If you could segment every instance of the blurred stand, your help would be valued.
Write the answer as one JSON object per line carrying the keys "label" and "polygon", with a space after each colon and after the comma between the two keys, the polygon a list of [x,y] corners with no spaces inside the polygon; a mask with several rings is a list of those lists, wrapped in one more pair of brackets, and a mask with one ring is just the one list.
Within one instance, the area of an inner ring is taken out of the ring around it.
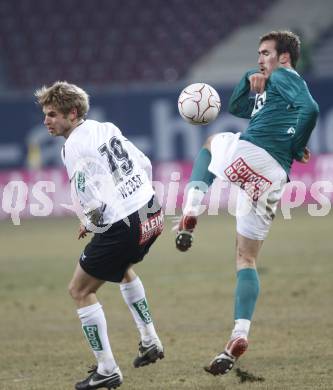
{"label": "blurred stand", "polygon": [[[308,184],[319,178],[332,180],[333,164],[333,105],[330,92],[333,88],[333,2],[329,0],[317,0],[315,4],[309,0],[256,0],[245,3],[241,0],[210,0],[206,2],[199,0],[100,0],[96,2],[89,0],[15,0],[0,0],[0,112],[2,123],[0,139],[0,185],[3,189],[9,181],[18,179],[29,181],[29,191],[37,180],[55,180],[60,192],[66,191],[60,152],[64,139],[50,137],[43,125],[43,114],[33,101],[33,91],[42,85],[64,80],[78,84],[89,91],[91,98],[90,119],[110,120],[123,129],[126,135],[153,160],[158,175],[172,182],[170,170],[177,167],[181,184],[186,181],[184,166],[191,164],[204,139],[210,134],[223,131],[238,132],[245,128],[246,122],[227,113],[226,108],[232,89],[245,70],[256,65],[258,40],[261,35],[273,29],[288,28],[300,33],[302,40],[302,57],[298,69],[304,74],[314,96],[321,108],[320,119],[310,141],[310,148],[315,158],[315,165],[305,166],[301,174],[295,163],[294,174]],[[181,119],[177,110],[177,97],[183,87],[192,82],[209,82],[216,88],[222,99],[222,110],[216,121],[206,126],[191,126]]]}

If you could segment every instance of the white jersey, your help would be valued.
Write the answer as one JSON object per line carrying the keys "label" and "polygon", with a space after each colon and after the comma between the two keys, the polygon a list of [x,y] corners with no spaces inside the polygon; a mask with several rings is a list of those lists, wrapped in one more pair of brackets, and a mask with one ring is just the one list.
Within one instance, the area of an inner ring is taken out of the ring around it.
{"label": "white jersey", "polygon": [[111,224],[123,219],[143,207],[152,197],[154,193],[151,182],[151,164],[149,159],[129,141],[124,137],[119,129],[113,123],[102,123],[92,120],[87,120],[74,129],[64,144],[62,156],[70,180],[75,189],[76,194],[83,209],[83,213],[88,217],[93,210],[100,209],[101,214],[100,224]]}

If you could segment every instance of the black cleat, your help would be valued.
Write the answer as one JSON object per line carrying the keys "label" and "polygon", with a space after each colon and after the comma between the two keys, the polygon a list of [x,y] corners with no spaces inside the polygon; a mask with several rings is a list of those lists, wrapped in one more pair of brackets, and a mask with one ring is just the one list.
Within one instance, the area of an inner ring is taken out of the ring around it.
{"label": "black cleat", "polygon": [[113,371],[111,375],[107,376],[102,375],[97,372],[97,366],[95,366],[87,372],[91,374],[87,378],[80,382],[76,383],[75,388],[77,390],[92,390],[101,388],[114,389],[120,386],[123,381],[123,376],[118,366]]}
{"label": "black cleat", "polygon": [[197,223],[197,217],[193,216],[189,216],[185,215],[181,219],[179,223],[178,230],[176,238],[176,246],[178,250],[183,251],[183,252],[188,250],[192,245],[193,239],[193,231]]}
{"label": "black cleat", "polygon": [[184,230],[183,231],[179,231],[177,234],[175,242],[176,242],[176,246],[178,250],[183,252],[188,250],[192,245],[193,239],[193,235],[191,232]]}
{"label": "black cleat", "polygon": [[160,342],[153,343],[149,346],[143,346],[141,341],[139,344],[139,352],[133,363],[134,367],[136,368],[145,366],[155,362],[159,359],[163,359],[164,357],[164,351],[163,347]]}

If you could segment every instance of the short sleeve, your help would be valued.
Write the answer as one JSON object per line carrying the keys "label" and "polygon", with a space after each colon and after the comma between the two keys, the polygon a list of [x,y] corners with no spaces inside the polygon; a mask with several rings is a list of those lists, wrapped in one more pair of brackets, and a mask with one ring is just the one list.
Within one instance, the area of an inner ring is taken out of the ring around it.
{"label": "short sleeve", "polygon": [[80,159],[79,151],[75,148],[72,147],[72,145],[64,143],[62,155],[63,161],[66,168],[69,179],[70,181],[74,177],[76,170],[77,172],[78,163]]}

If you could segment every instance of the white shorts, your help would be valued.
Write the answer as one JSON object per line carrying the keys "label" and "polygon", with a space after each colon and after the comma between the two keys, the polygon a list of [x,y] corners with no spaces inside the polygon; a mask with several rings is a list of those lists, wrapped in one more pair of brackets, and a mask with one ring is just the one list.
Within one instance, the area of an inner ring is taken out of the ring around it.
{"label": "white shorts", "polygon": [[237,223],[237,232],[245,237],[256,240],[264,240],[268,233],[276,212],[277,205],[282,195],[284,187],[287,181],[287,175],[285,171],[277,161],[265,150],[249,142],[239,139],[240,133],[235,134],[231,133],[219,133],[214,136],[211,143],[211,152],[212,158],[208,170],[222,180],[231,182],[241,188],[238,192],[237,201],[236,217]]}

